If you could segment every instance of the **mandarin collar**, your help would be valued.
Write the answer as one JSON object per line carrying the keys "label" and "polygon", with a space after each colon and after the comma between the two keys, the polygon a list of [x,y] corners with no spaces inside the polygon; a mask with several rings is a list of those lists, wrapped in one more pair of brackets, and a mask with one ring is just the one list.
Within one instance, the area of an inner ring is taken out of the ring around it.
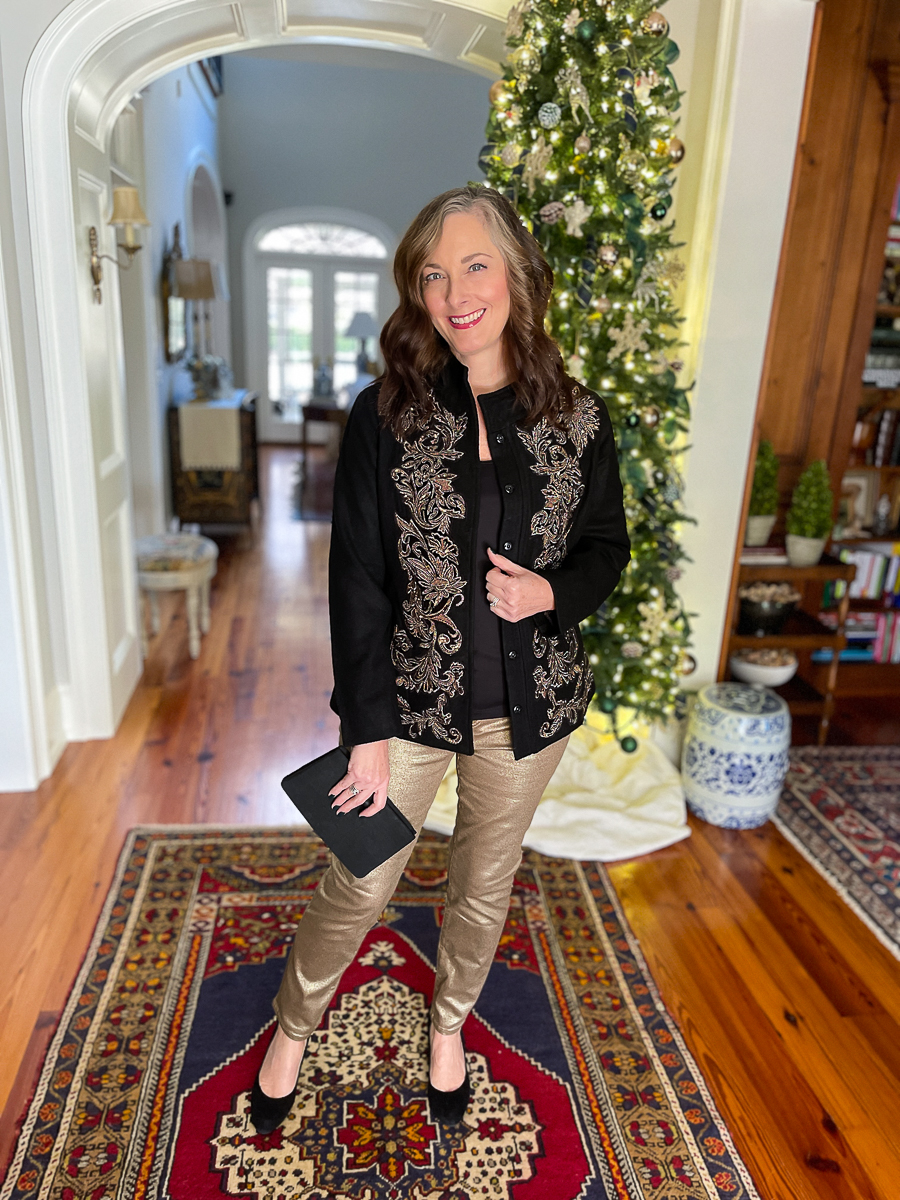
{"label": "mandarin collar", "polygon": [[[524,411],[517,398],[514,385],[508,384],[496,391],[481,394],[481,407],[487,429],[491,432],[501,429],[515,422],[524,415]],[[468,379],[468,369],[451,351],[442,373],[442,384],[466,406],[473,402],[473,396]]]}

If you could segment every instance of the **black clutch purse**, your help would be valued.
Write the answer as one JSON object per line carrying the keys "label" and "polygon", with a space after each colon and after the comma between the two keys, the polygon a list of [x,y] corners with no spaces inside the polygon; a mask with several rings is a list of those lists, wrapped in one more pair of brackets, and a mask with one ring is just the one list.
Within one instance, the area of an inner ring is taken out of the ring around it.
{"label": "black clutch purse", "polygon": [[332,808],[333,798],[327,793],[346,774],[350,752],[348,747],[339,746],[290,773],[282,781],[282,787],[294,805],[325,844],[355,877],[361,878],[416,839],[417,834],[413,826],[388,797],[384,808],[373,817],[360,816],[364,806],[342,815]]}

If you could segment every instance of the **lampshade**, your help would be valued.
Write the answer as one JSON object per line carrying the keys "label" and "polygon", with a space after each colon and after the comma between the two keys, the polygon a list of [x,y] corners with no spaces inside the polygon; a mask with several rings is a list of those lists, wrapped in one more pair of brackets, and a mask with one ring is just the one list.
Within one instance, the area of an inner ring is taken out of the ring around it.
{"label": "lampshade", "polygon": [[358,311],[354,315],[349,326],[345,332],[346,337],[360,338],[377,337],[380,332],[370,312]]}
{"label": "lampshade", "polygon": [[185,300],[202,301],[216,299],[216,293],[210,260],[190,259],[175,260],[175,294]]}
{"label": "lampshade", "polygon": [[122,226],[133,225],[149,226],[150,223],[142,208],[137,188],[125,186],[113,188],[113,209],[108,223],[114,226]]}

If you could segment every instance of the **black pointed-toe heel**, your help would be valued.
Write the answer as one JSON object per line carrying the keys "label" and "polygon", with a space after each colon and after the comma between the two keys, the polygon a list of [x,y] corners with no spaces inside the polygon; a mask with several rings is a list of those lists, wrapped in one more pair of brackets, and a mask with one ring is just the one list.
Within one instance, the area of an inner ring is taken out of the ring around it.
{"label": "black pointed-toe heel", "polygon": [[[429,1025],[429,1043],[427,1097],[431,1115],[433,1119],[443,1124],[457,1124],[462,1120],[469,1103],[471,1092],[468,1063],[465,1063],[465,1077],[463,1083],[456,1089],[452,1091],[439,1090],[432,1085],[430,1075],[431,1053],[430,1022]],[[463,1052],[465,1060],[465,1048],[463,1043]]]}
{"label": "black pointed-toe heel", "polygon": [[[258,1072],[251,1091],[250,1100],[250,1120],[258,1134],[270,1134],[281,1125],[290,1112],[297,1092],[297,1084],[288,1095],[280,1097],[271,1097],[264,1093],[260,1085]],[[306,1048],[305,1046],[298,1073],[305,1056]]]}

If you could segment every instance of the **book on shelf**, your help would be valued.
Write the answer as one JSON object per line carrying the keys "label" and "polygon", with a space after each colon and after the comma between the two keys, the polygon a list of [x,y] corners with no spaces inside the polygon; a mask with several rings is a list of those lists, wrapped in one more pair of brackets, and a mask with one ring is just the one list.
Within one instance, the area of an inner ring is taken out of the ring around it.
{"label": "book on shelf", "polygon": [[[900,611],[887,610],[881,612],[859,613],[848,613],[844,631],[847,641],[853,643],[840,653],[840,662],[900,663]],[[828,628],[837,629],[837,613],[824,611],[820,615],[820,619]],[[812,652],[812,662],[831,662],[831,650],[824,648]]]}
{"label": "book on shelf", "polygon": [[[887,608],[900,607],[900,542],[877,541],[873,540],[848,546],[835,545],[834,550],[839,560],[856,565],[856,576],[849,586],[850,599],[879,601]],[[826,585],[823,595],[823,606],[827,607],[841,599],[844,594],[843,581],[829,581],[830,586]]]}

